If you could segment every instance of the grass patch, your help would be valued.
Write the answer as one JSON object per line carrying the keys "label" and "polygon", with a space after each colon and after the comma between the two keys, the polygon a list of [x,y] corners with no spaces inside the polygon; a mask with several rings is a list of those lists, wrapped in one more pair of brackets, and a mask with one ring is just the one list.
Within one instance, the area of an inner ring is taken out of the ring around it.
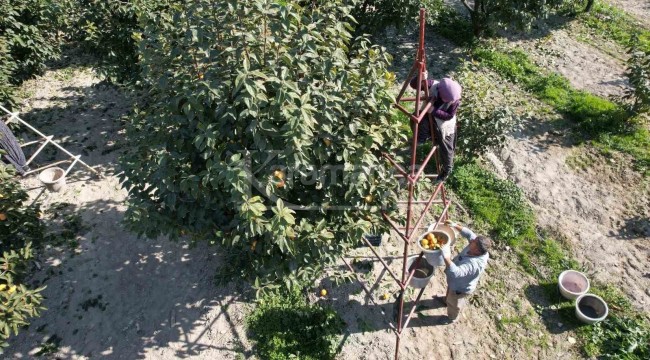
{"label": "grass patch", "polygon": [[[536,228],[536,220],[532,210],[526,203],[521,190],[512,182],[499,179],[492,173],[475,163],[458,163],[448,183],[468,208],[478,226],[487,228],[496,242],[508,244],[516,253],[524,270],[537,278],[550,300],[557,299],[557,286],[555,282],[560,272],[569,268],[580,269],[578,262],[569,256],[567,245],[547,235],[539,235]],[[601,296],[610,306],[610,316],[604,321],[594,326],[581,326],[573,315],[572,309],[575,303],[563,300],[559,305],[559,313],[565,317],[565,321],[574,323],[578,327],[576,332],[581,341],[584,354],[591,357],[606,357],[632,359],[646,359],[650,353],[650,323],[645,316],[634,309],[624,295],[613,287],[593,283],[591,292]]]}
{"label": "grass patch", "polygon": [[591,12],[580,14],[578,17],[585,26],[592,30],[595,34],[604,38],[609,39],[626,48],[628,45],[633,34],[639,34],[643,49],[650,50],[650,31],[643,27],[642,23],[635,18],[624,11],[614,6],[597,0]]}
{"label": "grass patch", "polygon": [[506,79],[520,85],[539,99],[578,124],[580,133],[586,136],[593,144],[597,148],[604,152],[619,151],[631,155],[634,159],[634,167],[639,171],[647,175],[649,170],[650,158],[650,133],[641,121],[630,120],[630,114],[617,104],[584,91],[580,91],[573,88],[567,79],[557,74],[547,74],[530,60],[525,52],[518,50],[503,52],[478,46],[473,52],[474,57]]}
{"label": "grass patch", "polygon": [[566,78],[556,74],[547,74],[530,60],[525,52],[517,49],[506,53],[491,49],[479,47],[473,51],[474,57],[505,78],[520,85],[541,100],[565,115],[570,119],[580,124],[582,130],[586,131],[591,135],[595,136],[603,132],[623,130],[625,123],[629,116],[626,111],[614,103],[586,92],[573,89]]}
{"label": "grass patch", "polygon": [[334,359],[337,350],[336,341],[344,326],[344,322],[335,311],[331,308],[308,304],[307,299],[297,290],[288,293],[282,292],[266,294],[256,303],[256,307],[246,320],[248,328],[252,334],[252,338],[256,343],[256,350],[260,358],[276,360],[295,359],[309,360],[314,359]]}
{"label": "grass patch", "polygon": [[[450,7],[433,11],[439,15],[428,20],[435,31],[459,46],[470,46],[473,57],[509,81],[519,84],[536,97],[579,125],[579,133],[585,135],[596,148],[604,152],[618,151],[631,155],[634,159],[634,168],[646,175],[650,175],[650,134],[646,126],[636,121],[630,121],[630,114],[617,104],[584,91],[575,90],[566,78],[554,73],[549,74],[531,61],[526,53],[520,50],[504,52],[480,46],[471,36],[471,24],[468,19]],[[585,25],[604,37],[609,38],[626,47],[633,34],[638,33],[642,48],[650,50],[650,31],[641,27],[638,21],[623,11],[612,6],[598,2],[590,13],[585,13],[580,15]]]}
{"label": "grass patch", "polygon": [[505,241],[510,246],[515,247],[521,244],[526,238],[535,236],[535,225],[534,216],[531,210],[525,207],[521,201],[521,192],[514,184],[502,181],[492,174],[474,163],[462,163],[457,166],[449,183],[453,190],[462,196],[463,202],[469,206],[472,210],[474,220],[482,227],[491,228],[491,235],[501,241]]}

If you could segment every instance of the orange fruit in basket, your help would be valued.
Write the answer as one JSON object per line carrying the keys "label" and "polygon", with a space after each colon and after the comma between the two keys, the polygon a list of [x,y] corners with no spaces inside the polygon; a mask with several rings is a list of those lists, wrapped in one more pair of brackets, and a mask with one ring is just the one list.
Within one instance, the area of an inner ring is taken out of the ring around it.
{"label": "orange fruit in basket", "polygon": [[423,247],[428,245],[428,240],[426,239],[421,239],[420,241],[420,245],[423,246]]}
{"label": "orange fruit in basket", "polygon": [[431,242],[435,240],[435,238],[433,234],[432,233],[428,233],[426,236],[426,239],[430,241],[428,242]]}
{"label": "orange fruit in basket", "polygon": [[283,180],[285,177],[285,175],[283,171],[279,170],[275,170],[273,174],[274,176],[275,177],[281,180]]}

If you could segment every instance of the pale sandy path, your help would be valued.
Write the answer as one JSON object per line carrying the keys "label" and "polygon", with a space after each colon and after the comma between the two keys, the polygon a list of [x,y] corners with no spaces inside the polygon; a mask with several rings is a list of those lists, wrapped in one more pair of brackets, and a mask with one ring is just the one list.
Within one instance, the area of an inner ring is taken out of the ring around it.
{"label": "pale sandy path", "polygon": [[[99,165],[108,173],[104,179],[85,181],[87,173],[73,175],[65,191],[57,194],[44,193],[40,199],[46,208],[57,202],[71,202],[88,229],[80,233],[78,249],[49,249],[41,258],[42,268],[33,278],[47,285],[44,304],[48,309],[25,330],[11,340],[5,354],[10,358],[23,359],[33,358],[46,340],[56,336],[58,344],[46,358],[77,359],[101,358],[112,359],[233,359],[252,358],[252,345],[244,327],[244,317],[252,305],[250,299],[241,296],[248,288],[243,285],[216,286],[213,277],[221,262],[217,249],[200,244],[196,248],[162,239],[139,239],[121,227],[126,195],[112,174],[117,156],[128,149],[120,144],[121,126],[119,119],[128,109],[128,102],[115,88],[92,86],[99,81],[86,70],[76,70],[66,75],[51,72],[25,86],[34,93],[23,107],[24,116],[45,131],[65,140],[70,151],[84,153],[84,159],[92,165]],[[462,322],[449,326],[439,324],[446,312],[431,301],[431,295],[443,292],[443,275],[439,272],[426,290],[422,310],[412,322],[402,341],[403,359],[451,358],[464,359],[521,358],[531,356],[548,359],[573,357],[574,350],[566,338],[571,335],[561,331],[550,334],[539,316],[531,314],[535,300],[529,297],[534,285],[530,278],[521,276],[510,266],[516,261],[508,253],[496,256],[481,285],[481,290],[466,312]],[[339,359],[389,359],[394,351],[395,336],[389,331],[381,311],[392,317],[392,304],[381,300],[379,306],[367,304],[356,283],[338,287],[324,283],[331,290],[328,299],[311,298],[335,307],[346,322],[346,332],[340,340],[341,353]],[[498,318],[516,316],[529,320],[527,327],[517,323],[506,324],[507,338],[497,325]],[[38,187],[36,180],[29,179],[24,183],[29,187]],[[393,245],[385,245],[384,252],[396,251]],[[380,285],[377,292],[391,291],[389,287]],[[374,276],[379,276],[380,267],[377,263]],[[30,192],[36,197],[39,188]]]}

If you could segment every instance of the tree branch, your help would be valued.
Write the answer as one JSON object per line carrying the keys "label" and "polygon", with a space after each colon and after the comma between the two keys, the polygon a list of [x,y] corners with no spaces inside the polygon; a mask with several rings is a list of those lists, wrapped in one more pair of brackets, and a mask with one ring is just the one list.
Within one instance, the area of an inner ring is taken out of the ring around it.
{"label": "tree branch", "polygon": [[467,0],[461,0],[461,3],[467,8],[470,13],[472,13],[476,10],[473,10],[467,2]]}

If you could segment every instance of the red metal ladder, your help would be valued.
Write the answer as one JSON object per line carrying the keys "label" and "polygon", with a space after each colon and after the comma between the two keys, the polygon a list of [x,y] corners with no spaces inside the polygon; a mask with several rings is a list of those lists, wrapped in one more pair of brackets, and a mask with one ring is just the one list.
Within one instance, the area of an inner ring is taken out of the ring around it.
{"label": "red metal ladder", "polygon": [[[407,316],[405,318],[404,307],[405,291],[418,266],[419,261],[422,261],[424,253],[420,252],[412,271],[407,270],[407,260],[409,256],[409,248],[418,240],[416,230],[424,227],[423,222],[427,213],[434,203],[442,204],[443,208],[442,212],[437,218],[434,229],[442,222],[447,219],[450,203],[443,183],[438,183],[427,201],[414,200],[415,185],[420,181],[429,178],[435,178],[437,174],[424,174],[425,169],[430,160],[435,157],[437,171],[440,173],[440,162],[437,155],[438,146],[433,146],[421,164],[417,164],[417,139],[421,121],[428,121],[432,139],[435,139],[434,126],[434,120],[429,110],[434,106],[429,96],[429,89],[425,86],[424,91],[416,90],[417,95],[413,97],[403,97],[412,77],[417,73],[417,84],[421,84],[426,66],[426,60],[424,43],[425,25],[425,10],[421,8],[419,17],[420,22],[419,45],[415,61],[397,97],[394,105],[408,117],[412,125],[413,131],[411,139],[410,168],[404,169],[391,155],[384,153],[383,155],[392,165],[397,172],[396,177],[406,179],[408,190],[408,198],[404,201],[397,201],[401,205],[406,204],[406,222],[403,227],[396,223],[386,212],[382,212],[382,216],[398,234],[400,239],[404,241],[402,256],[402,273],[400,278],[391,270],[385,260],[377,252],[369,241],[364,236],[362,239],[391,276],[400,288],[397,307],[398,311],[396,325],[388,320],[389,325],[396,335],[395,359],[399,359],[400,340],[412,317],[426,287],[419,291]],[[374,297],[349,263],[343,259],[348,269],[356,275],[359,282],[371,301],[376,304]],[[425,208],[418,212],[413,206],[425,204]],[[414,103],[414,109],[410,110],[405,106]]]}

